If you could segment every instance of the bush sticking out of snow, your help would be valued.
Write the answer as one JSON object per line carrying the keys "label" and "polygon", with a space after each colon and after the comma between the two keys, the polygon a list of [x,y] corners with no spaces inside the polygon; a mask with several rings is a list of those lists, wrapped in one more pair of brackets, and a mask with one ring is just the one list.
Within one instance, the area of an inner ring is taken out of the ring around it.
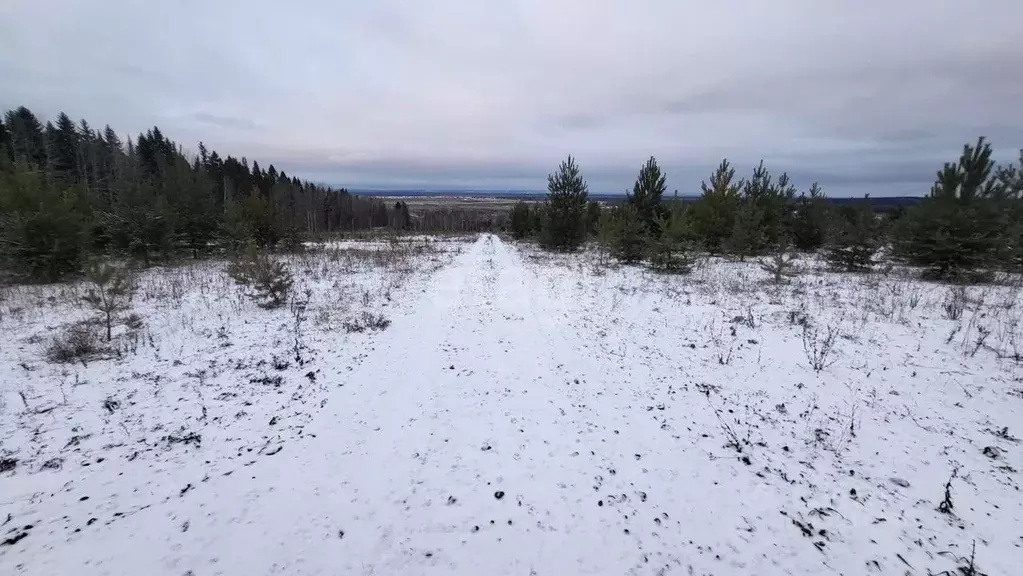
{"label": "bush sticking out of snow", "polygon": [[391,323],[389,319],[382,315],[364,311],[360,316],[344,322],[342,326],[346,333],[361,333],[370,330],[375,330],[382,331],[389,327]]}
{"label": "bush sticking out of snow", "polygon": [[832,355],[839,331],[833,325],[828,325],[822,334],[816,324],[806,321],[802,326],[802,339],[804,351],[810,365],[815,372],[819,372],[833,364],[835,360]]}
{"label": "bush sticking out of snow", "polygon": [[87,322],[73,324],[65,328],[51,340],[45,352],[46,358],[52,362],[68,363],[92,358],[107,351],[102,342],[102,336],[99,330],[94,324]]}
{"label": "bush sticking out of snow", "polygon": [[961,318],[965,309],[967,298],[966,288],[963,286],[955,286],[950,288],[942,304],[945,315],[948,319],[956,321]]}

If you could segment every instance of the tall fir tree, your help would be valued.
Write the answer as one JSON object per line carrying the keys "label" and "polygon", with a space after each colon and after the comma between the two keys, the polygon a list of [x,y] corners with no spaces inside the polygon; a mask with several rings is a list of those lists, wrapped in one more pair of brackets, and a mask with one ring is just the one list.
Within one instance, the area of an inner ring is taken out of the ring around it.
{"label": "tall fir tree", "polygon": [[22,160],[28,168],[43,169],[47,167],[47,148],[43,125],[35,115],[27,108],[22,106],[14,110],[6,112],[5,117],[7,128],[10,133],[12,152],[15,160]]}

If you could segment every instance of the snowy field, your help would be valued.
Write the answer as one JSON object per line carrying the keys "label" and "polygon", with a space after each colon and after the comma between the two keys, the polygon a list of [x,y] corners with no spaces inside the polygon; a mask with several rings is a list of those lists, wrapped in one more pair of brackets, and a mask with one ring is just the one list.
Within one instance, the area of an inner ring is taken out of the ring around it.
{"label": "snowy field", "polygon": [[[267,312],[243,297],[214,262],[145,273],[132,307],[146,322],[141,330],[116,334],[116,351],[84,363],[53,364],[43,354],[58,327],[87,316],[78,286],[6,288],[0,297],[0,574],[46,575],[466,574],[471,575],[669,574],[966,574],[973,554],[975,574],[1014,575],[1023,571],[1023,445],[1023,304],[1019,290],[1007,285],[970,287],[958,302],[948,287],[916,280],[899,270],[868,276],[829,274],[812,261],[789,283],[776,287],[754,263],[708,262],[686,277],[659,276],[636,266],[602,269],[595,254],[552,255],[486,235],[474,239],[375,245],[341,244],[293,259],[298,304]],[[382,317],[391,322],[385,329],[358,329]]]}

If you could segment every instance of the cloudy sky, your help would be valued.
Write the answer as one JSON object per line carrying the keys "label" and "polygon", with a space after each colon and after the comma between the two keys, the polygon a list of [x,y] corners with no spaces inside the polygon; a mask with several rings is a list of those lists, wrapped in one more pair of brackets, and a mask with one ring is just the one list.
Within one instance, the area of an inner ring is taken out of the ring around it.
{"label": "cloudy sky", "polygon": [[312,180],[352,187],[449,187],[541,189],[546,175],[569,152],[578,158],[593,192],[624,191],[647,156],[655,155],[668,172],[669,188],[689,195],[724,156],[745,172],[762,157],[774,172],[787,170],[801,188],[818,179],[831,195],[925,194],[940,163],[956,156],[963,143],[987,134],[1004,160],[1015,158],[1023,144],[1023,1],[875,0],[291,0],[0,0],[0,109],[24,104],[46,118],[60,111],[131,134],[155,125],[192,150],[200,139],[217,151],[258,160]]}

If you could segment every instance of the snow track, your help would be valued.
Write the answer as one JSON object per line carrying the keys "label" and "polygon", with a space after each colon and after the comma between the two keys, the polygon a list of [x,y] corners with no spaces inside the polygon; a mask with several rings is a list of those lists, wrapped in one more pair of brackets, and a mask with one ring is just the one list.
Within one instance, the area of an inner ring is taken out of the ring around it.
{"label": "snow track", "polygon": [[[593,275],[574,281],[563,260],[546,260],[486,235],[431,278],[408,311],[371,340],[365,358],[351,369],[328,349],[318,362],[328,392],[325,405],[305,429],[305,437],[228,475],[212,475],[188,492],[68,541],[0,556],[0,572],[45,574],[175,574],[383,574],[711,574],[904,573],[912,562],[934,565],[945,535],[960,531],[953,525],[916,529],[916,514],[941,523],[931,504],[899,497],[880,468],[872,471],[873,446],[839,458],[828,452],[812,463],[810,449],[794,436],[810,424],[787,420],[785,404],[798,411],[795,366],[763,359],[743,373],[682,341],[682,329],[698,330],[704,318],[684,310],[674,319],[636,321],[629,309],[649,315],[672,303],[656,295],[634,293],[632,309],[611,303],[629,287]],[[715,388],[751,389],[768,372],[787,380],[782,394],[761,401],[713,392]],[[752,440],[741,454],[727,447],[726,421]],[[1023,534],[1005,533],[997,548],[1020,559]],[[737,356],[763,356],[762,335],[750,332]],[[996,519],[1010,526],[1021,518],[1017,483],[1015,499]],[[886,434],[882,418],[860,425],[860,436]],[[761,423],[753,434],[735,421],[738,415]],[[941,489],[941,479],[932,479],[925,495]],[[921,545],[911,544],[921,533],[934,538]],[[781,358],[787,342],[766,355]],[[997,566],[1009,559],[988,555]],[[711,379],[708,365],[722,370]]]}

